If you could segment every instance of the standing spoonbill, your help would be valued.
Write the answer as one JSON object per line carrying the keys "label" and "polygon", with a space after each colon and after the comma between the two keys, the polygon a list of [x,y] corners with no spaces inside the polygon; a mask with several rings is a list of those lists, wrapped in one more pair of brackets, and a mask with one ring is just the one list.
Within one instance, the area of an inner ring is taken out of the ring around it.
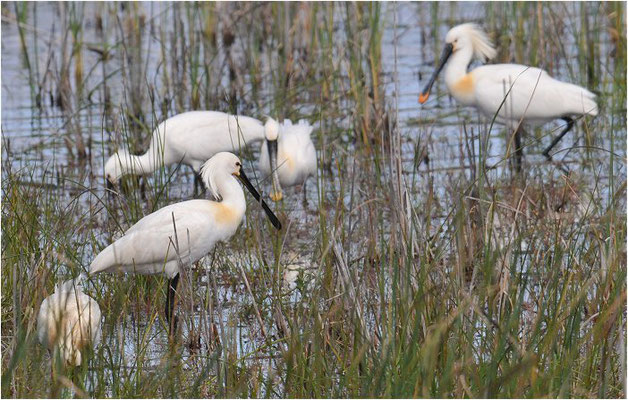
{"label": "standing spoonbill", "polygon": [[[267,141],[267,146],[261,145],[258,167],[265,178],[272,174],[272,190],[270,196],[273,200],[280,200],[282,196],[282,186],[304,185],[309,176],[316,176],[317,162],[315,148],[310,136],[313,128],[310,124],[303,120],[294,125],[287,118],[282,124],[275,127],[279,132],[279,141]],[[303,190],[305,199],[305,187]],[[271,156],[269,161],[269,153]]]}
{"label": "standing spoonbill", "polygon": [[[195,173],[194,191],[203,184],[199,174],[202,164],[220,151],[237,151],[250,144],[262,141],[266,141],[269,148],[276,147],[280,125],[270,117],[265,124],[254,118],[243,116],[237,116],[215,111],[189,111],[169,118],[159,124],[153,132],[148,150],[142,155],[132,155],[127,151],[121,150],[112,155],[105,164],[104,172],[109,188],[117,183],[122,176],[131,174],[140,175],[150,174],[161,167],[181,163],[191,166]],[[281,189],[274,187],[272,199],[281,200]],[[271,156],[270,162],[276,166],[271,168],[275,176],[277,163],[276,156]],[[274,186],[280,178],[273,176]]]}
{"label": "standing spoonbill", "polygon": [[209,253],[217,242],[229,240],[236,232],[244,216],[246,209],[246,202],[243,191],[235,178],[238,178],[262,206],[274,227],[280,231],[281,223],[264,201],[245,175],[239,158],[232,153],[220,152],[215,155],[202,166],[201,171],[203,182],[217,201],[198,199],[181,202],[164,207],[142,218],[122,236],[99,253],[89,267],[89,274],[104,272],[122,272],[144,274],[162,274],[169,278],[165,312],[171,331],[175,292],[179,279],[180,267],[191,265]]}
{"label": "standing spoonbill", "polygon": [[101,309],[95,300],[82,292],[80,285],[83,275],[75,280],[69,280],[57,286],[55,292],[43,300],[39,310],[37,321],[37,332],[40,343],[47,348],[53,355],[56,350],[66,366],[79,366],[83,360],[82,352],[91,346],[95,346],[99,342],[101,333]]}
{"label": "standing spoonbill", "polygon": [[484,65],[467,72],[467,68],[474,56],[483,61],[495,58],[496,51],[484,31],[478,26],[472,23],[466,23],[450,29],[445,38],[446,44],[436,69],[418,98],[421,104],[426,102],[436,79],[446,63],[445,80],[448,91],[456,100],[464,105],[477,107],[482,113],[491,118],[496,115],[496,122],[511,126],[520,123],[515,134],[515,159],[520,169],[521,146],[520,139],[523,124],[540,125],[559,118],[568,123],[563,130],[542,153],[550,160],[549,152],[572,127],[574,123],[573,116],[584,115],[596,116],[598,112],[594,94],[579,86],[554,79],[544,70],[523,65],[507,64]]}

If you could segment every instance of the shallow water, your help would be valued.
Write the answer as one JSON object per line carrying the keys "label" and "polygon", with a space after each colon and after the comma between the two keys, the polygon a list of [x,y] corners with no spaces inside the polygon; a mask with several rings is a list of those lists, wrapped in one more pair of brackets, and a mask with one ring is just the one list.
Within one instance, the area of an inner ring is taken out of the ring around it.
{"label": "shallow water", "polygon": [[[110,200],[115,216],[98,207],[99,199],[106,199],[101,172],[106,158],[124,141],[119,129],[128,127],[130,118],[126,111],[132,101],[133,89],[125,86],[131,63],[123,59],[119,45],[114,46],[112,59],[102,64],[96,51],[83,51],[84,93],[92,93],[71,116],[51,103],[57,86],[52,74],[46,77],[48,46],[59,46],[63,39],[60,26],[67,11],[52,3],[41,3],[25,28],[29,47],[37,45],[39,52],[30,62],[44,78],[41,107],[37,107],[21,48],[13,6],[3,6],[2,39],[2,175],[21,173],[25,184],[53,185],[61,204],[78,200],[78,215],[89,218],[96,229],[93,236],[103,247],[119,229],[107,230],[115,219],[139,218],[124,199]],[[503,158],[507,146],[504,128],[496,125],[488,132],[488,121],[469,108],[461,107],[447,95],[441,78],[426,105],[417,104],[419,90],[432,72],[443,39],[450,26],[464,21],[485,21],[489,6],[485,3],[447,3],[437,6],[421,3],[382,3],[382,66],[388,116],[399,126],[403,175],[412,191],[407,196],[414,207],[423,203],[430,192],[442,202],[443,215],[433,215],[432,228],[444,223],[450,206],[449,193],[474,176],[480,139],[488,135],[486,165],[498,165],[487,173],[489,181],[509,181],[513,173]],[[217,294],[211,288],[213,270],[198,271],[197,299],[215,298],[214,321],[223,340],[230,339],[223,346],[235,346],[238,356],[254,359],[274,353],[272,349],[258,350],[265,342],[251,308],[252,300],[235,266],[242,265],[247,272],[262,269],[250,256],[230,257],[217,279]],[[145,119],[138,148],[145,148],[151,127],[180,110],[170,92],[174,88],[163,81],[164,64],[160,50],[162,44],[169,50],[174,40],[191,41],[190,37],[176,37],[173,27],[162,24],[172,16],[176,8],[168,3],[138,3],[138,13],[144,16],[147,26],[142,39],[142,103]],[[563,168],[568,169],[600,206],[608,203],[610,186],[608,175],[611,159],[605,152],[584,150],[584,131],[579,121],[555,150]],[[318,192],[326,192],[325,200],[333,204],[341,194],[335,189],[342,176],[330,169],[324,180],[324,191],[311,179],[306,191],[310,203],[304,208],[299,190],[287,189],[287,200],[280,208],[295,238],[285,246],[306,255],[317,246],[313,233],[318,233]],[[321,120],[319,97],[304,90],[292,106],[293,112],[331,133],[327,139],[319,130],[313,136],[318,149],[327,143],[326,154],[331,155],[331,164],[340,159],[350,167],[360,157],[351,138],[353,126],[348,110],[327,110],[330,117]],[[147,321],[140,307],[124,317],[128,331],[102,339],[114,352],[114,356],[132,370],[137,354],[142,351],[146,365],[158,366],[168,344],[161,321]],[[595,145],[608,150],[613,140],[616,154],[614,172],[616,181],[625,181],[626,134],[625,109],[612,109],[612,81],[605,76],[597,88],[606,107],[596,120]],[[593,3],[578,4],[566,3],[555,6],[568,18],[562,41],[566,53],[547,64],[551,76],[582,85],[585,81],[577,63],[578,47],[569,31],[580,29],[579,7],[596,8]],[[98,29],[97,14],[111,31],[106,39],[112,44],[131,39],[120,37],[116,17],[125,15],[118,5],[89,3],[75,6],[84,14],[82,40],[90,46],[102,48],[102,34]],[[531,180],[559,180],[563,172],[539,153],[561,127],[560,123],[550,123],[524,139],[527,174]],[[273,114],[275,89],[272,80],[264,78],[272,68],[268,57],[262,57],[260,107],[255,109],[255,101],[240,101],[236,112],[256,117]],[[152,204],[141,204],[143,212],[190,197],[193,177],[189,167],[167,169],[174,174],[165,197]],[[202,304],[189,305],[182,336],[189,339],[188,322],[205,334],[208,312]],[[70,155],[65,140],[72,138],[77,126],[88,147],[88,160],[81,164]],[[221,50],[211,62],[225,88],[230,85],[226,54]],[[613,71],[608,55],[613,45],[606,39],[598,43],[602,71]],[[347,257],[361,257],[363,242],[348,243]],[[232,56],[237,60],[243,56],[245,38],[236,38]],[[84,246],[81,263],[86,267],[94,256],[90,246]],[[432,38],[431,18],[435,11],[440,22],[437,38]],[[219,247],[223,254],[216,263],[225,263],[225,254],[238,248],[228,243]],[[243,74],[243,93],[250,93],[252,76]],[[254,169],[257,149],[253,150],[244,167]],[[215,99],[216,109],[231,111],[223,99]],[[429,155],[429,164],[416,159],[417,150]],[[116,332],[115,321],[105,320],[106,332]],[[286,302],[298,303],[302,293],[298,290]],[[107,297],[106,287],[95,285],[101,297]],[[342,200],[349,210],[353,205],[347,193]],[[335,28],[342,37],[341,17],[337,19]],[[201,337],[202,347],[209,353],[207,337]],[[269,323],[267,336],[274,336],[276,328]],[[193,368],[194,357],[188,357],[186,367]],[[105,99],[115,106],[106,113]],[[259,210],[248,213],[248,218],[260,216]],[[212,265],[211,255],[200,264]],[[341,16],[346,10],[339,6],[335,11]],[[190,104],[182,104],[182,110],[192,109]],[[272,252],[271,243],[261,251]],[[56,57],[51,64],[57,69],[59,63]],[[151,105],[149,94],[158,99]],[[70,77],[77,72],[72,64]]]}

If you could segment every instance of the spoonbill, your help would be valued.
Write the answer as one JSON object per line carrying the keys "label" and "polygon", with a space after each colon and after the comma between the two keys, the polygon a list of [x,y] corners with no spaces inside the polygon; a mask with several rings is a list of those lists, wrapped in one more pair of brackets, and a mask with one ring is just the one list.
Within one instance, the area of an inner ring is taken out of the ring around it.
{"label": "spoonbill", "polygon": [[246,202],[243,191],[235,178],[238,178],[262,206],[274,227],[280,231],[281,223],[264,201],[245,175],[242,165],[238,157],[229,152],[218,152],[200,168],[203,182],[217,201],[198,199],[181,202],[164,207],[144,217],[126,231],[124,235],[100,252],[94,259],[89,268],[89,275],[101,272],[122,272],[144,274],[164,274],[169,280],[165,310],[166,318],[172,330],[170,323],[173,315],[174,297],[178,283],[180,268],[191,265],[209,253],[218,241],[227,241],[234,235],[244,216],[246,209]]}
{"label": "spoonbill", "polygon": [[515,134],[515,154],[519,170],[520,164],[520,136],[523,124],[540,125],[559,118],[568,124],[542,153],[550,160],[549,152],[574,125],[574,116],[585,115],[596,116],[598,112],[594,94],[579,86],[554,79],[545,71],[541,69],[517,64],[506,64],[484,65],[467,72],[467,68],[474,56],[484,62],[496,57],[496,51],[486,34],[477,24],[466,23],[450,29],[445,38],[445,46],[435,71],[420,94],[419,101],[423,105],[427,100],[434,82],[445,65],[445,83],[450,94],[463,105],[474,106],[481,112],[491,118],[496,115],[496,121],[502,124],[512,126],[520,122]]}
{"label": "spoonbill", "polygon": [[97,345],[100,339],[101,331],[101,314],[100,307],[94,299],[82,292],[79,279],[69,280],[57,286],[53,294],[44,299],[40,307],[37,320],[37,332],[40,343],[53,353],[57,350],[65,365],[72,366],[79,366],[83,360],[82,351],[91,346]]}
{"label": "spoonbill", "polygon": [[[267,146],[261,145],[258,167],[264,177],[268,177],[274,171],[278,172],[272,174],[272,190],[270,196],[273,200],[279,200],[283,197],[281,187],[305,184],[308,177],[316,175],[317,164],[315,148],[310,136],[314,128],[304,119],[293,125],[287,118],[281,125],[276,127],[279,131],[279,141],[267,141]],[[269,161],[269,153],[271,156]]]}
{"label": "spoonbill", "polygon": [[[181,163],[191,166],[196,175],[194,190],[203,183],[199,174],[202,164],[216,153],[224,151],[236,151],[250,144],[262,141],[266,141],[271,153],[270,163],[275,166],[270,168],[275,176],[277,167],[276,151],[279,132],[281,125],[270,117],[265,124],[255,118],[233,115],[215,111],[189,111],[169,118],[159,124],[153,132],[148,150],[142,155],[131,155],[127,150],[121,150],[111,156],[105,164],[104,174],[110,188],[123,176],[128,174],[143,175],[149,174],[161,167]],[[274,188],[271,198],[279,201],[282,197],[281,188],[277,186],[280,178],[273,176]],[[287,126],[282,129],[287,136],[291,136]]]}

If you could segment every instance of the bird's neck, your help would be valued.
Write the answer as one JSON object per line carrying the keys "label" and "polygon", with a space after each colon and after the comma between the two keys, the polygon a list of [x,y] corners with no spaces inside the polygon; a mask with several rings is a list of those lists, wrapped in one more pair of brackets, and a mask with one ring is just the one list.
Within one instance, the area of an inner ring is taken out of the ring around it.
{"label": "bird's neck", "polygon": [[460,49],[453,53],[448,61],[445,71],[445,80],[449,90],[465,75],[467,74],[467,68],[471,61],[473,54],[473,49],[469,47]]}
{"label": "bird's neck", "polygon": [[150,151],[149,151],[142,155],[132,155],[128,154],[120,155],[119,159],[122,175],[132,174],[141,175],[146,175],[155,171],[161,163],[159,155],[155,155]]}
{"label": "bird's neck", "polygon": [[471,74],[466,72],[473,56],[473,49],[470,47],[460,49],[453,54],[449,60],[445,72],[445,80],[448,91],[457,101],[465,105],[471,105],[474,101],[473,88],[474,90],[474,83]]}
{"label": "bird's neck", "polygon": [[234,176],[228,175],[217,184],[217,190],[222,199],[221,203],[234,211],[238,216],[238,225],[246,210],[246,200],[242,188]]}

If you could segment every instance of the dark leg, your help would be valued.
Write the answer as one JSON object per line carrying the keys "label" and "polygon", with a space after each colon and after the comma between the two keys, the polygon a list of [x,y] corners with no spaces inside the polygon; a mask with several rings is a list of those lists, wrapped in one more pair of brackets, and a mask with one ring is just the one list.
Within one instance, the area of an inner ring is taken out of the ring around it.
{"label": "dark leg", "polygon": [[307,209],[308,203],[307,198],[306,181],[304,181],[301,189],[303,192],[303,205],[304,209]]}
{"label": "dark leg", "polygon": [[139,180],[141,199],[145,201],[146,201],[146,182],[144,177],[140,177],[140,182]]}
{"label": "dark leg", "polygon": [[[199,172],[194,171],[195,176],[194,181],[194,197],[195,197],[199,194],[204,195],[206,190],[201,176]],[[198,190],[198,189],[200,186],[200,194]]]}
{"label": "dark leg", "polygon": [[172,336],[175,331],[176,333],[177,323],[177,319],[174,315],[174,306],[176,291],[179,279],[179,273],[173,279],[168,280],[168,290],[166,302],[165,311],[166,321],[168,322],[169,330],[169,336]]}
{"label": "dark leg", "polygon": [[568,131],[572,129],[574,122],[573,118],[567,117],[563,117],[562,120],[564,120],[567,124],[567,125],[563,131],[553,140],[549,147],[548,147],[544,150],[542,154],[551,161],[551,157],[549,154],[550,150],[559,142]]}
{"label": "dark leg", "polygon": [[514,135],[514,143],[515,147],[514,154],[514,159],[515,169],[517,173],[521,173],[522,161],[522,152],[521,137],[524,130],[521,124],[517,129]]}

